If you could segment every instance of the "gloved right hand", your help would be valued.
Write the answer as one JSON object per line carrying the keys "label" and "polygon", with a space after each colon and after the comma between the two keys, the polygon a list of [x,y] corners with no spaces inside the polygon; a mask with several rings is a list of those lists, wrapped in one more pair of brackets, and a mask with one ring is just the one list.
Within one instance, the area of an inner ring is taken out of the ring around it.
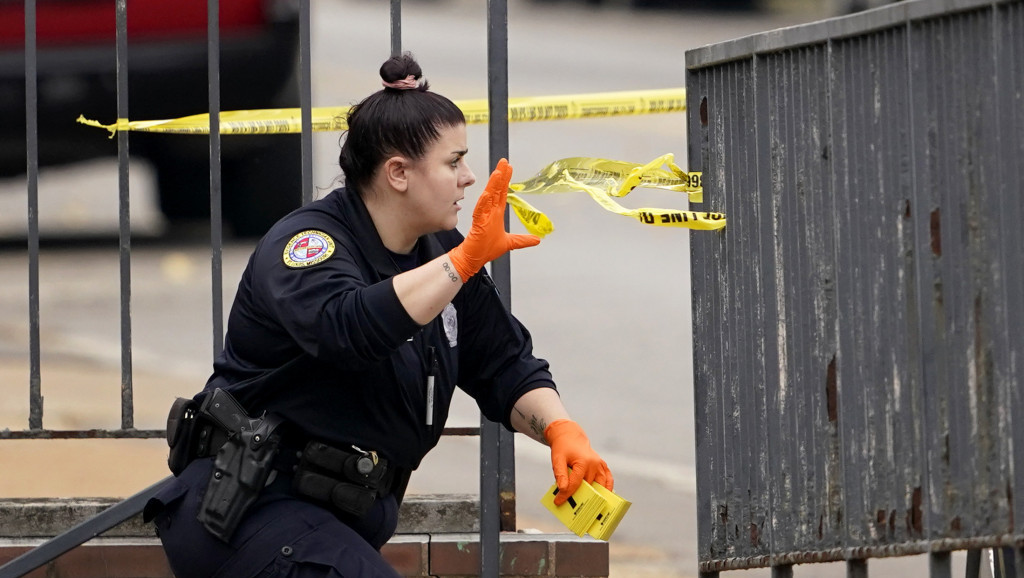
{"label": "gloved right hand", "polygon": [[590,445],[589,440],[582,428],[574,421],[567,419],[559,419],[552,422],[544,431],[544,436],[550,447],[553,472],[558,490],[553,502],[556,506],[564,503],[577,491],[584,480],[590,483],[598,483],[612,491],[614,487],[614,479],[607,464]]}
{"label": "gloved right hand", "polygon": [[504,218],[508,189],[512,173],[512,169],[503,157],[498,163],[478,201],[474,210],[472,226],[463,242],[447,253],[464,284],[484,266],[484,265],[509,251],[539,244],[541,239],[534,235],[512,234],[506,232],[504,226]]}

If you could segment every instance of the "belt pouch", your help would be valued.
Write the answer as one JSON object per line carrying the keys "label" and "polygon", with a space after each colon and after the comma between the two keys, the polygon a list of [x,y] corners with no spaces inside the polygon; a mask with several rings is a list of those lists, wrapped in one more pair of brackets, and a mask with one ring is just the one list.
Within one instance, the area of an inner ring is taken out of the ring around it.
{"label": "belt pouch", "polygon": [[199,521],[215,536],[225,542],[229,541],[247,509],[258,497],[272,469],[272,463],[278,452],[279,442],[277,436],[271,436],[260,444],[252,444],[254,432],[249,428],[234,435],[222,445],[216,455],[213,471],[206,490],[198,517]]}
{"label": "belt pouch", "polygon": [[384,480],[388,469],[385,459],[372,457],[368,452],[355,451],[351,452],[330,446],[320,442],[310,441],[302,453],[302,459],[293,478],[293,490],[297,494],[330,504],[339,511],[359,517],[365,515],[373,504],[379,492],[386,490]]}
{"label": "belt pouch", "polygon": [[169,469],[177,477],[195,457],[196,445],[195,441],[198,422],[197,418],[198,404],[194,400],[186,398],[177,398],[173,404],[168,415],[166,430],[167,442],[169,447],[168,460]]}
{"label": "belt pouch", "polygon": [[293,479],[293,489],[299,495],[329,504],[337,510],[360,518],[367,513],[372,506],[376,498],[376,491],[372,489],[339,480],[329,476],[300,469]]}

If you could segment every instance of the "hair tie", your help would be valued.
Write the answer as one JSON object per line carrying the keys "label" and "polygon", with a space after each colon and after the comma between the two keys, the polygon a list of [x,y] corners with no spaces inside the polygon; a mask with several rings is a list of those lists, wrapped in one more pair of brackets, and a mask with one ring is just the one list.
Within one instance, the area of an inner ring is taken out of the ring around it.
{"label": "hair tie", "polygon": [[406,78],[392,82],[383,81],[382,83],[384,87],[399,90],[405,90],[418,88],[419,84],[414,75],[408,75]]}

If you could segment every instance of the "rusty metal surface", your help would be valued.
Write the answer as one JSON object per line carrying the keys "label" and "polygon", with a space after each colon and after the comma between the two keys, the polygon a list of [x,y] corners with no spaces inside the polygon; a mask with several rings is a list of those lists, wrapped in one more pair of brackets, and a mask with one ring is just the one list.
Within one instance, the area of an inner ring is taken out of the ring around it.
{"label": "rusty metal surface", "polygon": [[[996,12],[985,10],[913,24],[911,30],[920,47],[911,54],[911,96],[916,105],[911,113],[913,167],[918,245],[918,292],[921,303],[921,351],[925,392],[926,449],[929,457],[929,538],[952,537],[1011,531],[1011,476],[1009,392],[1015,381],[1010,361],[999,354],[1011,345],[1006,309],[1020,306],[1022,294],[1007,294],[1001,278],[1019,260],[1000,262],[1013,231],[1003,231],[1000,222],[1004,192],[999,189],[1000,115],[994,103],[999,79],[1020,75],[1020,69],[996,74],[994,36]],[[950,83],[965,89],[949,90]],[[946,77],[941,84],[934,74]]]}
{"label": "rusty metal surface", "polygon": [[898,543],[925,538],[923,531],[925,461],[922,450],[923,392],[916,344],[920,338],[915,266],[915,216],[910,169],[913,156],[907,123],[913,104],[904,75],[908,52],[906,28],[896,28],[834,42],[831,67],[832,85],[831,159],[837,191],[842,191],[834,219],[837,231],[836,261],[838,353],[834,383],[830,383],[836,402],[830,418],[839,423],[843,469],[841,485],[849,515],[843,520],[842,531],[857,544]]}
{"label": "rusty metal surface", "polygon": [[1024,443],[1024,343],[1012,330],[1024,326],[1024,239],[1020,224],[1024,218],[1024,79],[1024,1],[918,0],[863,14],[760,35],[688,52],[689,168],[704,172],[706,210],[725,212],[730,222],[723,231],[692,236],[693,303],[700,572],[916,554],[1020,543],[1022,506],[1012,498],[1024,491]]}
{"label": "rusty metal surface", "polygon": [[141,439],[158,438],[163,438],[166,434],[164,430],[119,429],[115,430],[100,429],[80,430],[57,430],[39,429],[19,430],[13,431],[6,429],[0,431],[0,439],[9,439],[13,440],[26,439],[110,439],[137,438]]}
{"label": "rusty metal surface", "polygon": [[849,548],[837,548],[819,551],[797,551],[779,554],[741,558],[730,558],[704,561],[700,562],[700,572],[705,573],[800,564],[806,564],[866,560],[872,558],[884,558],[966,550],[1007,547],[1024,548],[1024,535],[1008,535],[981,536],[969,538],[920,541],[865,547]]}
{"label": "rusty metal surface", "polygon": [[[18,430],[12,431],[8,429],[0,430],[0,439],[20,440],[31,439],[104,439],[127,438],[142,439],[163,438],[167,435],[165,430],[125,429],[112,430],[100,429],[78,430],[54,430],[40,429]],[[479,436],[479,427],[445,427],[442,435],[451,436]]]}

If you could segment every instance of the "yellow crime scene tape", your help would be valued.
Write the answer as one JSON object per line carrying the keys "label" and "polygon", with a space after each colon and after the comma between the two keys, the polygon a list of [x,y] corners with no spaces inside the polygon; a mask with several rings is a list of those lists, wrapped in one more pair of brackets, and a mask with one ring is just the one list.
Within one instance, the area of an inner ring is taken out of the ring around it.
{"label": "yellow crime scene tape", "polygon": [[723,228],[726,223],[725,214],[656,208],[627,209],[611,198],[624,197],[638,187],[654,188],[687,193],[690,202],[699,203],[704,199],[700,172],[687,173],[675,164],[673,154],[666,154],[642,165],[620,161],[580,157],[563,159],[550,164],[536,175],[526,181],[510,185],[508,204],[529,232],[542,237],[553,231],[553,225],[546,215],[522,199],[519,195],[530,194],[548,194],[575,191],[585,191],[602,207],[613,213],[635,218],[643,224],[666,227],[679,227],[700,230],[715,230]]}
{"label": "yellow crime scene tape", "polygon": [[[686,90],[681,88],[568,95],[509,98],[509,122],[579,119],[629,115],[655,114],[685,111]],[[220,134],[281,134],[301,132],[301,109],[296,108],[223,111],[219,114]],[[114,124],[105,124],[79,116],[78,123],[109,130],[112,137],[118,131],[135,131],[177,134],[209,134],[210,115],[205,113],[173,119],[133,121],[121,118]],[[351,106],[336,107],[314,107],[311,112],[313,132],[347,131],[347,116]],[[464,113],[468,124],[483,124],[489,121],[488,103],[486,99],[453,101]]]}
{"label": "yellow crime scene tape", "polygon": [[[673,161],[673,155],[667,154],[642,165],[620,161],[592,158],[570,158],[554,162],[529,180],[512,185],[508,203],[528,231],[542,237],[553,231],[553,225],[547,216],[521,198],[518,194],[544,194],[575,191],[586,192],[605,209],[613,213],[634,218],[647,225],[705,230],[721,229],[726,223],[724,214],[654,208],[629,209],[616,202],[612,197],[623,197],[637,187],[656,188],[688,193],[690,202],[702,202],[701,174],[682,171]],[[686,110],[686,90],[680,88],[517,98],[509,98],[508,121],[515,122],[574,119],[681,112]],[[219,116],[221,135],[242,135],[301,133],[301,108],[283,108],[276,109],[222,111]],[[79,116],[78,123],[109,130],[111,138],[119,131],[132,131],[200,135],[209,134],[210,116],[204,113],[175,119],[135,121],[120,119],[114,124],[105,124]],[[313,108],[311,114],[313,132],[347,131],[347,116],[351,106]],[[469,125],[489,122],[489,108],[487,99],[453,101],[463,112]]]}

